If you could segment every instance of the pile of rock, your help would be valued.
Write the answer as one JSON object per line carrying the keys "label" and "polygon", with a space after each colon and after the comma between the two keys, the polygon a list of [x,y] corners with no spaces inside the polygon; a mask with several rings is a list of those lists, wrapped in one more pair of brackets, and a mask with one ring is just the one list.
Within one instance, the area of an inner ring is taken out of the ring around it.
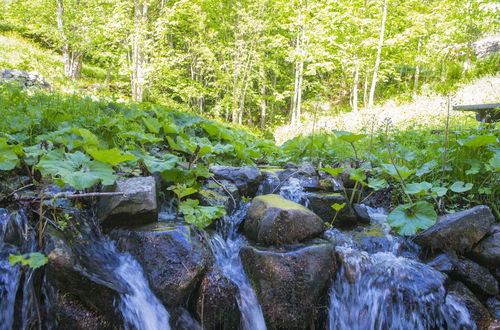
{"label": "pile of rock", "polygon": [[42,75],[35,71],[27,72],[15,69],[0,69],[0,83],[7,82],[15,82],[19,83],[22,87],[27,88],[51,88],[51,85],[46,81]]}
{"label": "pile of rock", "polygon": [[301,329],[316,322],[321,312],[321,306],[324,305],[329,284],[336,270],[336,261],[334,247],[327,242],[319,239],[325,229],[322,219],[313,212],[299,204],[289,201],[278,195],[270,194],[255,197],[250,205],[244,225],[244,230],[247,237],[252,240],[253,246],[244,247],[240,253],[245,270],[255,290],[263,311],[266,323],[272,329]]}
{"label": "pile of rock", "polygon": [[[449,294],[456,296],[459,301],[463,301],[470,311],[479,327],[486,327],[490,320],[490,315],[500,321],[500,302],[499,298],[500,268],[500,227],[495,223],[495,219],[490,209],[486,206],[477,206],[471,209],[440,217],[435,225],[423,232],[415,236],[415,242],[424,247],[424,253],[430,254],[429,265],[448,275],[451,280],[448,290]],[[489,307],[489,312],[483,303]]]}

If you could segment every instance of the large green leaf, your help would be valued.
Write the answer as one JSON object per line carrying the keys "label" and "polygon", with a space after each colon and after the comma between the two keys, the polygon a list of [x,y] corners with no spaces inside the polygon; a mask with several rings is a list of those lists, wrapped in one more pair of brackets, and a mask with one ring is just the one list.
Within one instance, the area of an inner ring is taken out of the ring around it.
{"label": "large green leaf", "polygon": [[423,196],[428,194],[428,190],[432,188],[432,184],[424,181],[425,182],[417,183],[413,183],[407,184],[405,190],[404,188],[405,193],[419,196]]}
{"label": "large green leaf", "polygon": [[44,254],[37,252],[33,252],[25,255],[19,255],[21,254],[16,255],[10,254],[9,257],[9,262],[11,266],[15,266],[18,262],[19,263],[23,266],[28,266],[31,268],[38,268],[48,263],[48,259]]}
{"label": "large green leaf", "polygon": [[473,185],[472,183],[465,183],[461,181],[456,181],[450,186],[450,190],[454,191],[452,192],[460,193],[468,191],[471,189],[472,189]]}
{"label": "large green leaf", "polygon": [[98,161],[90,160],[90,157],[78,151],[74,153],[66,153],[61,149],[57,149],[43,156],[37,167],[43,175],[50,175],[57,177],[56,182],[61,185],[68,184],[79,190],[89,188],[95,185],[96,183],[101,182],[105,185],[110,185],[114,183],[116,178],[110,165],[102,163]]}
{"label": "large green leaf", "polygon": [[210,225],[214,220],[223,216],[226,214],[224,207],[220,206],[199,206],[199,200],[188,199],[185,201],[181,202],[179,208],[180,212],[184,215],[184,220],[199,229],[203,229]]}
{"label": "large green leaf", "polygon": [[116,148],[108,149],[90,148],[86,148],[86,151],[96,160],[105,163],[109,164],[114,165],[128,161],[132,161],[136,159],[132,154],[124,153]]}
{"label": "large green leaf", "polygon": [[332,132],[340,139],[349,143],[353,143],[366,137],[366,135],[364,134],[356,134],[349,132],[345,131],[341,131],[333,130]]}
{"label": "large green leaf", "polygon": [[381,178],[374,178],[370,177],[372,178],[368,178],[368,187],[376,191],[379,190],[384,189],[388,187],[388,184],[386,180]]}
{"label": "large green leaf", "polygon": [[388,216],[387,220],[390,226],[396,229],[399,234],[407,236],[416,234],[420,230],[424,230],[432,226],[437,221],[437,214],[431,204],[425,201],[420,201],[414,204],[405,204],[397,206]]}
{"label": "large green leaf", "polygon": [[382,164],[383,171],[391,176],[397,180],[399,180],[400,179],[398,173],[399,171],[399,173],[403,179],[404,179],[408,178],[411,174],[415,173],[415,170],[411,170],[409,169],[405,166],[398,166],[396,171],[395,165],[391,164]]}
{"label": "large green leaf", "polygon": [[464,146],[469,147],[475,148],[483,146],[491,143],[495,143],[497,139],[496,138],[495,136],[491,135],[480,135],[478,136],[472,136],[462,142]]}
{"label": "large green leaf", "polygon": [[0,139],[0,170],[5,170],[3,171],[11,170],[15,168],[18,162],[18,156],[13,150],[12,146],[8,145],[5,141]]}
{"label": "large green leaf", "polygon": [[320,168],[320,170],[325,172],[335,177],[337,177],[340,173],[346,169],[346,167],[331,168],[327,167],[325,168]]}

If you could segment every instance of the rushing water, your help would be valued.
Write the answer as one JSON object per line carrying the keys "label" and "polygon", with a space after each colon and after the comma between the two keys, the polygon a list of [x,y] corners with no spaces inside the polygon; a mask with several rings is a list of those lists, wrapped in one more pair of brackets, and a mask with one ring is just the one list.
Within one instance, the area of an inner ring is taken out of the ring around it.
{"label": "rushing water", "polygon": [[302,205],[308,208],[309,204],[309,201],[307,197],[301,184],[299,179],[291,177],[280,187],[279,194],[286,199]]}
{"label": "rushing water", "polygon": [[475,329],[466,309],[451,296],[447,296],[444,286],[445,276],[431,267],[409,257],[397,255],[400,250],[401,241],[390,235],[389,228],[385,222],[385,215],[381,209],[369,209],[369,213],[372,219],[372,223],[381,225],[384,234],[389,246],[385,251],[360,251],[354,240],[345,237],[338,238],[344,234],[334,230],[329,232],[330,236],[337,235],[336,241],[342,243],[336,246],[337,253],[342,256],[343,262],[330,290],[329,323],[327,327],[331,330],[397,329]]}
{"label": "rushing water", "polygon": [[266,327],[262,311],[255,294],[245,273],[239,256],[239,252],[241,248],[248,244],[245,239],[237,230],[239,225],[243,220],[249,205],[245,204],[232,215],[224,217],[224,223],[213,236],[211,240],[211,244],[217,265],[223,274],[237,286],[239,290],[237,298],[238,306],[242,315],[242,328],[245,330],[265,330]]}
{"label": "rushing water", "polygon": [[149,330],[166,329],[170,329],[169,318],[169,314],[162,304],[152,292],[140,266],[137,261],[128,254],[119,254],[120,263],[115,272],[129,287],[128,292],[121,295],[120,306],[120,310],[123,316],[126,329]]}

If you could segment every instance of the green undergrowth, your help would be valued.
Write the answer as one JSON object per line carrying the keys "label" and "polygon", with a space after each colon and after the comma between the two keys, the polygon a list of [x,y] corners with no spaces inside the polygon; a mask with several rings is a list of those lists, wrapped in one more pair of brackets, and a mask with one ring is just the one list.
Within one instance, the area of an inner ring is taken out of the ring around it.
{"label": "green undergrowth", "polygon": [[[150,104],[130,105],[100,101],[74,96],[66,96],[44,91],[26,91],[14,85],[0,85],[0,176],[8,177],[14,174],[29,176],[34,183],[39,184],[47,180],[63,185],[68,184],[79,190],[93,189],[98,184],[109,185],[114,183],[118,175],[123,176],[147,175],[157,173],[164,180],[181,186],[179,197],[180,209],[189,210],[190,217],[195,222],[194,215],[207,218],[220,216],[222,212],[200,206],[189,199],[183,199],[199,190],[203,181],[210,177],[209,166],[213,164],[244,165],[268,160],[277,150],[273,142],[260,139],[246,132],[221,125],[194,115]],[[210,223],[206,220],[198,226],[203,227]]]}

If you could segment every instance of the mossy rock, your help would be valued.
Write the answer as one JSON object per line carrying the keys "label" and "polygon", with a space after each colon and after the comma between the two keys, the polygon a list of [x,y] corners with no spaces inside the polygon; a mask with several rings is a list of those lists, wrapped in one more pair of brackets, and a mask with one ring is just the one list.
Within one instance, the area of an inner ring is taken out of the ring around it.
{"label": "mossy rock", "polygon": [[249,238],[265,245],[270,245],[291,244],[301,242],[307,239],[319,236],[325,230],[322,219],[310,210],[299,204],[289,201],[278,195],[272,194],[255,197],[252,202],[248,211],[244,226],[245,232]]}

